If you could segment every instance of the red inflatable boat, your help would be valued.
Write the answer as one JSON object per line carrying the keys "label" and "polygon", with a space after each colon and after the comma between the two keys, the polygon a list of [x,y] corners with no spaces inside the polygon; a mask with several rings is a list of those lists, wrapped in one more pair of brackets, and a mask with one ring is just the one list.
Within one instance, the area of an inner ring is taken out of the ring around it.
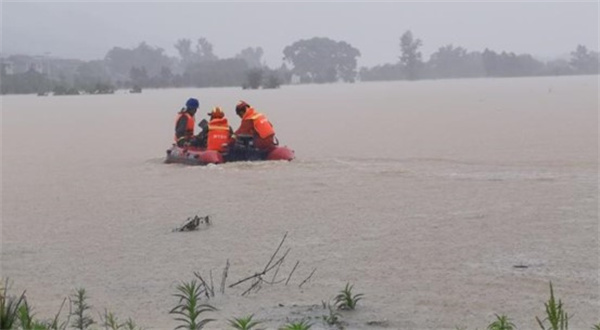
{"label": "red inflatable boat", "polygon": [[166,156],[165,163],[180,163],[190,165],[197,165],[218,164],[226,162],[243,161],[279,160],[285,160],[290,161],[295,158],[294,151],[286,146],[279,146],[268,152],[264,152],[251,148],[242,147],[233,149],[226,153],[220,153],[216,151],[190,147],[179,147],[174,144],[171,148],[166,151]]}

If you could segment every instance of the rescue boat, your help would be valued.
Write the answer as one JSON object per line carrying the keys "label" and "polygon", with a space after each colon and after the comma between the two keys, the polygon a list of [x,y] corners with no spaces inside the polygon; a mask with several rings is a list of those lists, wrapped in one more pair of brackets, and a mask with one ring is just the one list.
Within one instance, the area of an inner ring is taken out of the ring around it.
{"label": "rescue boat", "polygon": [[171,148],[166,151],[166,156],[165,163],[179,163],[189,165],[199,165],[218,164],[227,162],[244,161],[260,161],[285,160],[290,161],[294,159],[295,155],[293,150],[286,146],[278,146],[269,152],[263,152],[256,149],[243,147],[233,148],[226,153],[222,153],[212,150],[207,150],[202,148],[186,147],[179,147],[174,143]]}

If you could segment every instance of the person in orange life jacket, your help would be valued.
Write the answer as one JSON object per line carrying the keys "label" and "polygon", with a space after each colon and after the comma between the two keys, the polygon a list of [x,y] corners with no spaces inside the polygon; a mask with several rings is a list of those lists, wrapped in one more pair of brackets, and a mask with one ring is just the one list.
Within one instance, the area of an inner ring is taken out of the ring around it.
{"label": "person in orange life jacket", "polygon": [[225,117],[224,113],[219,107],[215,107],[212,111],[207,114],[210,116],[210,121],[203,120],[200,124],[203,130],[199,135],[199,139],[203,142],[203,146],[207,148],[207,150],[213,150],[225,153],[227,146],[230,142],[233,131]]}
{"label": "person in orange life jacket", "polygon": [[199,142],[198,138],[194,135],[194,131],[195,121],[194,116],[199,106],[199,101],[194,98],[188,99],[184,108],[180,110],[177,116],[175,126],[175,141],[178,147],[191,146],[199,146]]}
{"label": "person in orange life jacket", "polygon": [[277,141],[275,137],[275,132],[272,125],[264,114],[259,113],[247,103],[241,100],[236,106],[236,113],[242,120],[239,128],[235,132],[233,138],[235,143],[235,139],[244,135],[252,137],[254,147],[255,147],[262,151],[269,151],[277,146]]}

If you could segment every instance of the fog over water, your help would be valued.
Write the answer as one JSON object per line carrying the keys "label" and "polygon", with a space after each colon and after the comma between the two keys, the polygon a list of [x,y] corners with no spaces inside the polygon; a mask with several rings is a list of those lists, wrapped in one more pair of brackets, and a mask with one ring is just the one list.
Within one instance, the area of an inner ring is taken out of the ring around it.
{"label": "fog over water", "polygon": [[[266,285],[258,292],[240,298],[247,286],[232,288],[210,302],[220,309],[207,329],[225,329],[227,318],[255,313],[268,329],[276,329],[288,319],[322,315],[321,302],[334,296],[349,281],[366,297],[355,312],[342,314],[348,329],[426,329],[485,328],[496,314],[507,314],[520,329],[536,329],[535,316],[542,317],[550,280],[571,316],[570,329],[588,329],[599,322],[598,195],[598,81],[596,76],[457,80],[284,86],[277,90],[244,90],[233,88],[144,90],[142,94],[127,94],[38,97],[34,96],[2,96],[2,235],[1,274],[14,280],[14,292],[25,290],[39,317],[50,318],[57,311],[63,298],[78,286],[87,288],[95,317],[106,308],[149,329],[168,329],[176,325],[168,311],[175,305],[174,288],[179,281],[192,279],[194,270],[213,275],[217,283],[227,259],[231,263],[228,284],[262,269],[285,233],[289,234],[284,248],[292,248],[278,276],[285,278],[297,260],[301,263],[288,284]],[[297,159],[291,162],[233,163],[216,166],[194,167],[161,163],[171,142],[175,113],[190,95],[200,98],[202,115],[214,105],[222,105],[235,128],[239,123],[232,110],[237,100],[245,99],[273,121],[280,141],[296,150]],[[172,229],[194,214],[213,216],[213,226],[194,233],[172,233]],[[300,288],[298,284],[316,268],[313,278]],[[315,329],[325,329],[315,318]]]}
{"label": "fog over water", "polygon": [[486,48],[501,51],[530,54],[543,58],[554,58],[567,55],[580,43],[592,50],[598,50],[598,5],[597,1],[579,2],[468,2],[304,2],[126,2],[36,2],[2,1],[2,52],[7,53],[48,54],[52,56],[90,60],[103,58],[112,47],[133,48],[143,41],[152,46],[163,47],[171,56],[177,54],[173,46],[178,39],[188,38],[194,41],[203,36],[215,46],[215,54],[222,58],[232,57],[246,47],[262,47],[265,51],[264,59],[269,66],[280,66],[283,49],[297,40],[324,37],[348,42],[362,52],[358,65],[365,66],[397,62],[399,54],[399,37],[408,29],[424,41],[422,50],[426,58],[440,47],[451,44],[473,51],[482,51]]}

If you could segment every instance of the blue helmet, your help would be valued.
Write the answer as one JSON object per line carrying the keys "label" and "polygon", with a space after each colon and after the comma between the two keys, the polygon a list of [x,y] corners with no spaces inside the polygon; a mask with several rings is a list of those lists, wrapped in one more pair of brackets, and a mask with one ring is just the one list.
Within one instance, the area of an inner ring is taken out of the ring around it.
{"label": "blue helmet", "polygon": [[191,98],[187,100],[186,104],[186,108],[189,109],[195,109],[199,108],[199,102],[198,100],[194,98]]}

